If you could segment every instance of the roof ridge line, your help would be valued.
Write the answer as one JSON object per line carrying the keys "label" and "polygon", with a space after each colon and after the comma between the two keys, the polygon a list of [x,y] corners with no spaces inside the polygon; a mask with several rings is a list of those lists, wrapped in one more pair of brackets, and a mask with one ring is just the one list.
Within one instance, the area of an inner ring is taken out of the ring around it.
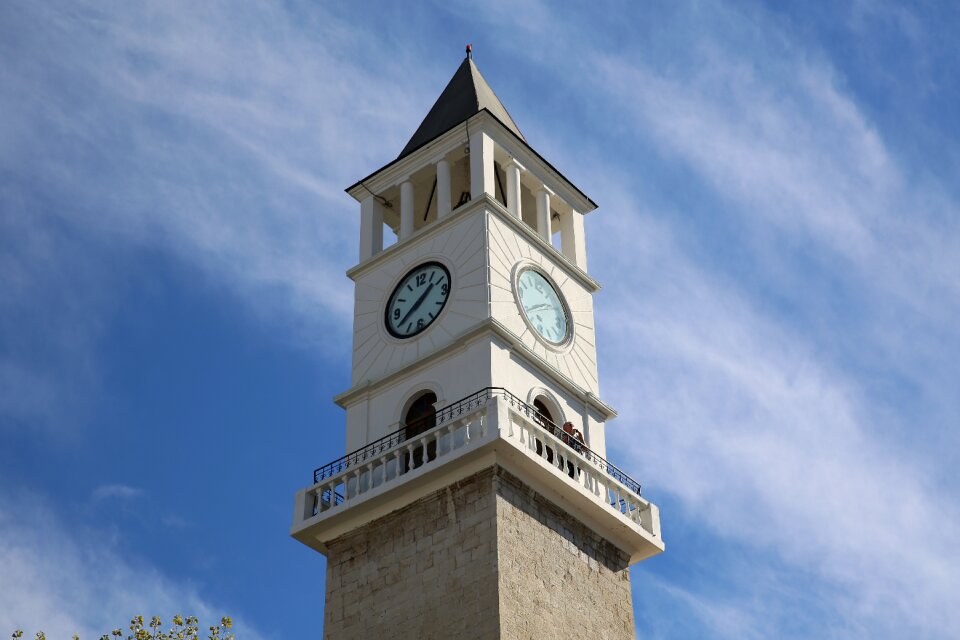
{"label": "roof ridge line", "polygon": [[487,82],[472,58],[468,57],[462,62],[413,135],[400,153],[397,159],[402,158],[447,131],[485,109],[489,111],[503,122],[505,126],[520,138],[526,141],[515,122]]}

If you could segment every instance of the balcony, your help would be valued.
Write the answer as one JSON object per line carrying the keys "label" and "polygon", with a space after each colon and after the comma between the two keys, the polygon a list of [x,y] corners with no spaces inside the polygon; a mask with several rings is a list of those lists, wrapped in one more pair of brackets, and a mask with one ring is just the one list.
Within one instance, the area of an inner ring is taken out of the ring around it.
{"label": "balcony", "polygon": [[485,388],[436,412],[436,426],[407,440],[403,428],[314,471],[312,485],[296,493],[292,535],[309,546],[325,553],[324,542],[493,464],[504,466],[560,507],[567,510],[629,554],[632,563],[663,551],[658,508],[642,497],[640,484],[544,417],[537,410],[503,388]]}

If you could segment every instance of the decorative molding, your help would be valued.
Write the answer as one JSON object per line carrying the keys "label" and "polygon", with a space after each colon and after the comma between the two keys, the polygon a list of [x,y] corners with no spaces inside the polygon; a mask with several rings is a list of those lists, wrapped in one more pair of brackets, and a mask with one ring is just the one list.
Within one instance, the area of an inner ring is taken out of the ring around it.
{"label": "decorative molding", "polygon": [[536,246],[570,277],[576,280],[591,293],[595,293],[602,288],[599,282],[594,279],[541,237],[525,223],[514,216],[500,203],[486,194],[454,210],[446,217],[416,231],[407,239],[399,241],[365,261],[349,269],[345,274],[351,279],[355,281],[366,273],[403,252],[431,239],[449,226],[480,209],[493,213]]}
{"label": "decorative molding", "polygon": [[399,380],[433,364],[454,352],[466,348],[468,344],[486,336],[495,336],[501,339],[514,353],[542,371],[547,377],[601,415],[606,422],[618,416],[616,410],[599,399],[590,391],[582,387],[523,343],[522,339],[494,318],[486,318],[457,336],[448,344],[420,357],[417,361],[401,367],[375,380],[369,380],[335,396],[334,401],[337,405],[344,409],[376,393],[381,389]]}
{"label": "decorative molding", "polygon": [[585,214],[597,208],[596,204],[531,147],[512,132],[489,111],[484,109],[464,122],[459,124],[412,153],[388,164],[345,190],[359,203],[369,190],[378,194],[398,184],[401,177],[407,174],[411,174],[429,164],[432,159],[440,155],[449,153],[466,142],[466,132],[469,127],[472,134],[477,128],[482,128],[506,154],[522,162],[526,172],[552,189],[573,208]]}
{"label": "decorative molding", "polygon": [[526,171],[526,168],[515,158],[511,156],[509,160],[502,166],[506,169],[514,166],[518,168],[521,173]]}

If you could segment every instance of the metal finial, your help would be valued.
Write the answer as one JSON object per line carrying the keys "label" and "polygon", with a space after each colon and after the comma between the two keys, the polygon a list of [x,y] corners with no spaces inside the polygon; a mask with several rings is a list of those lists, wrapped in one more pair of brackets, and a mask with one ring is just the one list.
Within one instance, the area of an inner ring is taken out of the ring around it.
{"label": "metal finial", "polygon": [[466,47],[466,55],[468,59],[472,59],[472,44],[467,44]]}

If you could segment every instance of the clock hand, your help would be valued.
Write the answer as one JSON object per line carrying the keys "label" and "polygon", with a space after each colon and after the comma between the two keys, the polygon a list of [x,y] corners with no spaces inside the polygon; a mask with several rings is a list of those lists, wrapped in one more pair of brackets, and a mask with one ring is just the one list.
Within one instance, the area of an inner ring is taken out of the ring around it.
{"label": "clock hand", "polygon": [[426,290],[420,297],[411,307],[401,320],[398,323],[398,325],[403,325],[407,320],[421,305],[434,286],[434,283],[431,283]]}
{"label": "clock hand", "polygon": [[535,305],[535,306],[528,309],[527,310],[528,313],[531,312],[541,309],[547,309],[552,307],[553,306],[547,303],[541,303],[543,304]]}

